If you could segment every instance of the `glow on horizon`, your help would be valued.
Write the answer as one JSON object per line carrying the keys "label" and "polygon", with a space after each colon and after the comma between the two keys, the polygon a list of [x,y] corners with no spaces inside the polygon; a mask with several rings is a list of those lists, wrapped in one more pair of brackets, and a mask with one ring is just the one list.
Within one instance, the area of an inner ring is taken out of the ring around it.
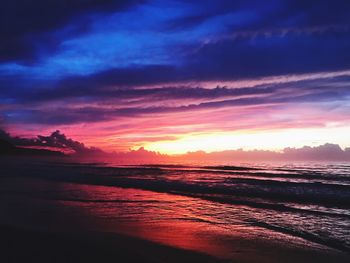
{"label": "glow on horizon", "polygon": [[185,135],[177,140],[152,142],[142,145],[136,146],[132,149],[136,149],[141,146],[148,150],[159,152],[165,154],[181,154],[193,151],[201,151],[210,152],[239,149],[248,150],[265,150],[280,151],[287,147],[298,148],[305,146],[318,146],[327,143],[339,144],[343,148],[350,147],[350,141],[348,136],[350,133],[350,126],[348,127],[331,127],[327,128],[291,129],[268,131],[257,131],[251,130],[235,132],[226,132],[206,133]]}

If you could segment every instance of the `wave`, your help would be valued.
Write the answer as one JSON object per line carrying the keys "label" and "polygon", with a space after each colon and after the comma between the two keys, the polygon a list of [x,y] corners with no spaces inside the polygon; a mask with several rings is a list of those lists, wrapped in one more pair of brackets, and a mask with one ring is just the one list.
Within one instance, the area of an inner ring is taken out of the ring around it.
{"label": "wave", "polygon": [[272,230],[278,232],[302,238],[306,240],[333,248],[349,253],[350,253],[350,249],[349,245],[346,244],[338,239],[332,238],[323,237],[319,235],[306,231],[299,230],[292,228],[282,227],[284,226],[270,224],[265,222],[261,222],[253,220],[251,220],[250,223],[251,225],[261,227]]}
{"label": "wave", "polygon": [[262,168],[251,167],[239,166],[204,166],[199,168],[209,169],[220,170],[237,171],[249,171],[262,170]]}
{"label": "wave", "polygon": [[[166,170],[183,172],[200,173],[204,173],[221,174],[244,177],[244,176],[251,177],[253,176],[258,178],[260,177],[265,178],[298,179],[302,179],[325,180],[329,180],[336,181],[339,183],[350,183],[350,176],[347,174],[331,174],[331,175],[327,172],[313,171],[309,169],[296,169],[276,168],[271,170],[264,168],[241,166],[196,166],[174,165],[153,165],[149,165],[133,166],[131,167],[141,169],[158,168],[162,170]],[[117,168],[122,168],[120,167],[114,167]]]}
{"label": "wave", "polygon": [[[350,209],[350,186],[330,183],[310,182],[301,182],[277,181],[259,178],[246,178],[218,177],[214,174],[206,177],[218,179],[213,182],[203,180],[199,177],[188,177],[192,170],[183,169],[168,170],[163,168],[159,165],[152,167],[136,166],[138,167],[119,167],[77,166],[51,166],[41,166],[27,170],[26,167],[18,167],[18,171],[12,173],[11,175],[36,177],[42,179],[95,185],[114,186],[128,188],[136,188],[158,192],[169,193],[173,193],[190,196],[195,196],[203,198],[210,198],[215,201],[220,199],[220,202],[240,203],[250,205],[260,205],[280,207],[279,203],[289,203],[312,204]],[[178,175],[174,180],[174,174]],[[231,168],[237,166],[227,166]]]}
{"label": "wave", "polygon": [[66,176],[50,176],[46,175],[44,176],[36,175],[35,177],[58,181],[95,185],[123,187],[124,188],[135,188],[165,193],[170,193],[188,196],[194,196],[211,200],[235,204],[241,204],[272,209],[287,209],[275,202],[287,202],[308,204],[331,205],[335,207],[346,208],[350,208],[350,194],[349,187],[327,185],[303,184],[301,185],[288,183],[286,187],[282,184],[259,184],[254,186],[243,183],[240,185],[234,185],[229,187],[224,185],[215,186],[187,183],[179,181],[174,181],[147,179],[131,178],[90,174],[82,175]]}

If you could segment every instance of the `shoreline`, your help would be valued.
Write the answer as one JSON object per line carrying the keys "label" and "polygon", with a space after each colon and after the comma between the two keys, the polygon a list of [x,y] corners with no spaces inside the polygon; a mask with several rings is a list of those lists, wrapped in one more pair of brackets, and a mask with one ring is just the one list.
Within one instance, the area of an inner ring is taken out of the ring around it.
{"label": "shoreline", "polygon": [[227,261],[203,254],[192,251],[170,247],[134,237],[113,233],[84,232],[68,233],[64,233],[48,232],[32,230],[5,225],[0,225],[0,238],[1,250],[0,261],[5,263],[10,262],[31,262],[42,263],[55,262],[121,262],[143,262],[147,263],[168,262],[195,262],[214,263],[227,262]]}
{"label": "shoreline", "polygon": [[181,249],[168,246],[162,244],[131,236],[117,233],[84,231],[72,232],[47,232],[40,230],[31,230],[23,228],[6,225],[0,225],[0,243],[2,252],[0,258],[1,262],[30,262],[37,263],[62,262],[73,263],[82,262],[86,263],[99,262],[141,262],[150,263],[167,262],[171,263],[182,262],[222,263],[227,262],[237,263],[262,262],[348,262],[350,256],[343,253],[336,253],[304,250],[288,247],[274,247],[269,244],[263,244],[253,241],[251,244],[246,240],[237,241],[237,255],[231,259],[220,259],[213,256],[189,250]]}

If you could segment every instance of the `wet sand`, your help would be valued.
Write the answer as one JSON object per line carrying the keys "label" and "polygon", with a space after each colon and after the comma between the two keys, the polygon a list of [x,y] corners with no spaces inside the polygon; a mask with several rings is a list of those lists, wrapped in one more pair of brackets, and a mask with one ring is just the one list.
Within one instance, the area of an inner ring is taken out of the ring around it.
{"label": "wet sand", "polygon": [[28,262],[38,263],[61,262],[73,263],[80,262],[150,262],[167,262],[171,263],[180,262],[206,262],[210,263],[227,262],[348,262],[349,258],[346,254],[330,254],[285,247],[274,247],[269,244],[263,244],[258,242],[243,240],[235,242],[237,254],[234,259],[221,259],[208,255],[187,250],[179,249],[124,235],[112,233],[80,232],[58,233],[54,231],[50,232],[36,231],[5,225],[0,225],[0,232],[1,262],[7,263]]}
{"label": "wet sand", "polygon": [[144,240],[122,235],[107,233],[86,232],[82,233],[61,233],[34,231],[10,226],[0,225],[0,244],[1,252],[0,261],[4,263],[11,262],[34,262],[38,263],[61,262],[87,262],[144,262],[148,263],[155,262],[213,262],[225,262],[210,256],[201,254],[195,252],[177,249],[165,246]]}

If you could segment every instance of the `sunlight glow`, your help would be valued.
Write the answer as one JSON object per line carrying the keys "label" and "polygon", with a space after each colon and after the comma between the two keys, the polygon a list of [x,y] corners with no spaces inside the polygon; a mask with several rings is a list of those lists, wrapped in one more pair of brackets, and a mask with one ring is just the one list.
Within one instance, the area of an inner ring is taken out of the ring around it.
{"label": "sunlight glow", "polygon": [[350,127],[332,127],[330,128],[291,129],[268,131],[257,131],[223,132],[204,134],[192,134],[184,136],[180,139],[171,141],[163,141],[155,142],[143,145],[146,149],[163,153],[172,154],[178,154],[185,153],[189,151],[197,151],[202,150],[209,152],[237,149],[250,150],[258,149],[279,151],[287,147],[302,147],[306,145],[311,146],[317,146],[326,143],[335,143],[348,148],[350,145],[348,134],[350,134]]}

